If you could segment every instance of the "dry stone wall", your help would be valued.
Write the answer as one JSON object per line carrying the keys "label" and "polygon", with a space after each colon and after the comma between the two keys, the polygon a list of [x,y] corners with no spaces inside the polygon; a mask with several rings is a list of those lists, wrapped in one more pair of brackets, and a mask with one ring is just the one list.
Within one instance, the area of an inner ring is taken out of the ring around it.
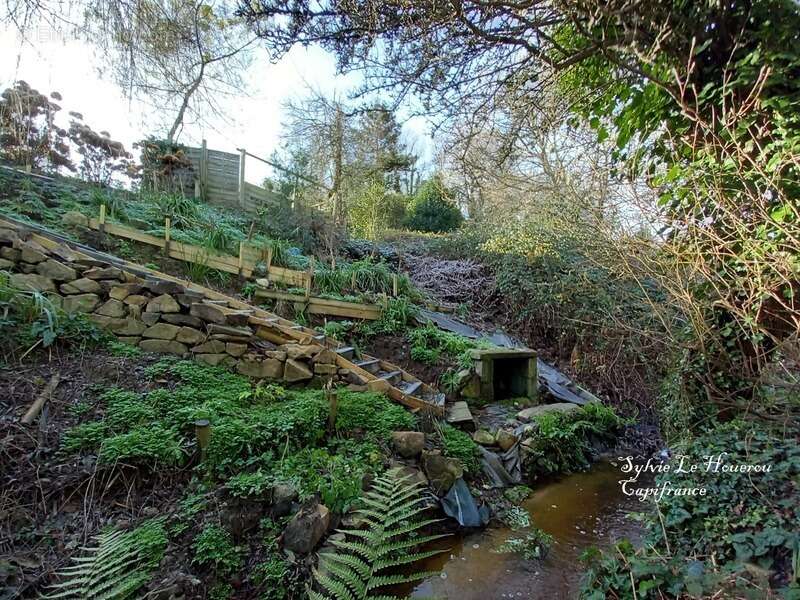
{"label": "dry stone wall", "polygon": [[39,291],[67,313],[83,313],[101,328],[112,333],[122,342],[137,346],[145,351],[189,357],[207,365],[232,367],[241,374],[258,379],[282,380],[288,383],[307,382],[316,376],[331,380],[342,380],[355,385],[362,383],[353,379],[353,374],[336,366],[336,354],[311,340],[304,344],[296,343],[276,344],[260,338],[249,322],[250,312],[228,308],[227,302],[210,299],[171,280],[143,278],[114,265],[80,255],[63,245],[50,250],[30,238],[30,234],[22,230],[0,228],[0,269],[9,273],[9,282],[14,289]]}

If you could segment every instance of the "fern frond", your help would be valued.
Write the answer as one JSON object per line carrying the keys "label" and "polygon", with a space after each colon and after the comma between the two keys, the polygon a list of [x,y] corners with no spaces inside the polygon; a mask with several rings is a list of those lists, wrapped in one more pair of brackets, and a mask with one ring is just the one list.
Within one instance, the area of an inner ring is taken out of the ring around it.
{"label": "fern frond", "polygon": [[51,593],[45,595],[42,599],[51,600],[66,598],[78,598],[82,600],[125,600],[134,596],[136,592],[149,578],[149,574],[161,559],[166,543],[166,534],[163,528],[162,518],[146,523],[131,532],[116,530],[93,537],[96,546],[80,548],[84,555],[73,558],[73,563],[58,573],[61,581],[50,586]]}
{"label": "fern frond", "polygon": [[342,552],[324,554],[320,558],[320,568],[314,571],[317,586],[320,591],[309,590],[308,597],[312,600],[393,600],[391,596],[371,593],[387,586],[417,581],[430,577],[431,573],[392,574],[386,572],[430,557],[445,551],[400,552],[445,537],[441,535],[420,536],[416,533],[439,520],[418,518],[426,509],[422,486],[394,469],[375,479],[371,489],[364,495],[362,508],[356,511],[366,527],[358,530],[339,530],[346,535],[346,539],[332,541],[333,546]]}

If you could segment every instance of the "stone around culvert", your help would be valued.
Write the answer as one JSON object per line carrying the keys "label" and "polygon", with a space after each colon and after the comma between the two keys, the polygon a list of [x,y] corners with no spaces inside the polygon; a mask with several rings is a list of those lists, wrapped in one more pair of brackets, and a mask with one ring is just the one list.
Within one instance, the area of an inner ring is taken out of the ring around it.
{"label": "stone around culvert", "polygon": [[457,459],[445,457],[438,452],[423,452],[421,461],[423,469],[427,476],[432,487],[437,494],[441,496],[447,493],[457,479],[463,476],[463,467]]}
{"label": "stone around culvert", "polygon": [[514,434],[502,429],[497,432],[496,438],[497,444],[503,451],[507,451],[517,443],[518,439]]}
{"label": "stone around culvert", "polygon": [[480,429],[475,431],[472,436],[474,441],[478,444],[484,446],[491,446],[495,444],[495,439],[494,435],[490,432],[484,429]]}
{"label": "stone around culvert", "polygon": [[298,499],[298,493],[293,486],[282,484],[277,484],[272,491],[272,505],[271,512],[273,517],[284,517],[291,514],[293,503]]}
{"label": "stone around culvert", "polygon": [[407,458],[413,458],[419,456],[424,449],[425,445],[425,435],[423,432],[409,431],[394,431],[392,435],[393,446],[400,456]]}
{"label": "stone around culvert", "polygon": [[330,523],[330,513],[327,507],[321,504],[310,506],[302,508],[290,521],[283,534],[283,545],[285,549],[300,554],[308,554],[315,548],[327,531]]}

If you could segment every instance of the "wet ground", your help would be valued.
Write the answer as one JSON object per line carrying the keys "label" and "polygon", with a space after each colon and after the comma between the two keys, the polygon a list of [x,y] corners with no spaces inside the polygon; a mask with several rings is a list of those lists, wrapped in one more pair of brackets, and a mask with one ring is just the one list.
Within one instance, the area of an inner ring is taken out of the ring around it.
{"label": "wet ground", "polygon": [[641,525],[629,515],[643,510],[642,504],[622,494],[618,480],[622,478],[618,468],[608,463],[598,463],[591,471],[567,476],[557,481],[539,486],[522,505],[530,513],[532,523],[552,536],[555,541],[544,560],[526,560],[514,554],[501,554],[494,551],[510,537],[524,537],[525,530],[513,531],[506,528],[492,528],[446,541],[450,551],[430,560],[424,569],[441,569],[441,574],[422,583],[413,591],[412,598],[433,598],[453,600],[490,600],[508,598],[554,600],[576,598],[585,568],[578,558],[589,547],[608,547],[624,537],[636,542],[642,535]]}

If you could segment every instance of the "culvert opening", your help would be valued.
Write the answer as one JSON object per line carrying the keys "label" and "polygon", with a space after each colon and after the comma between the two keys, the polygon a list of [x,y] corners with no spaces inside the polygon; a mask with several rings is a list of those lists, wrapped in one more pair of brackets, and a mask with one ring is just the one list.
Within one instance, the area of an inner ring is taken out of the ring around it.
{"label": "culvert opening", "polygon": [[494,378],[493,383],[494,401],[500,401],[508,399],[528,396],[529,391],[528,384],[528,366],[529,360],[526,356],[525,358],[497,358],[493,359],[493,364]]}

